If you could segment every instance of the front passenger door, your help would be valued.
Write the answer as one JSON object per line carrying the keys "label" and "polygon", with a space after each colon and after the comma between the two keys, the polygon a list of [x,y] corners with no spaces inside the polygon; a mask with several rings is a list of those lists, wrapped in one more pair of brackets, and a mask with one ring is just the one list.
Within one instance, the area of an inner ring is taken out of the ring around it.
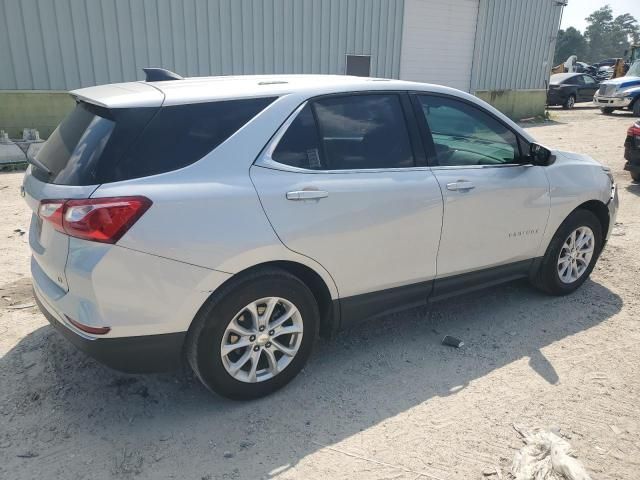
{"label": "front passenger door", "polygon": [[415,95],[414,102],[417,111],[423,114],[428,128],[427,141],[435,161],[432,169],[443,193],[444,201],[443,229],[437,260],[437,279],[527,261],[535,256],[545,229],[550,206],[548,181],[543,167],[526,164],[523,160],[517,135],[507,126],[481,107],[454,97],[437,95]]}

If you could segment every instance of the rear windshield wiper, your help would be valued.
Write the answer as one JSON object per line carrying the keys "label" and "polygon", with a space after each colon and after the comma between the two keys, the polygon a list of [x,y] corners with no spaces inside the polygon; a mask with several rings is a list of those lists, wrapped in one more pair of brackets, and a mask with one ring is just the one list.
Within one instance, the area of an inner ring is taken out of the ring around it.
{"label": "rear windshield wiper", "polygon": [[27,155],[27,162],[44,171],[50,176],[53,172],[48,168],[41,162],[35,158]]}

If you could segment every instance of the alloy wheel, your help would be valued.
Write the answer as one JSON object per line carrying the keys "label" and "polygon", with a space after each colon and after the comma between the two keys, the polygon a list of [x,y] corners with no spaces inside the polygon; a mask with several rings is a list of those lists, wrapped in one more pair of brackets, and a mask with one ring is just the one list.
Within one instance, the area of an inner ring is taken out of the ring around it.
{"label": "alloy wheel", "polygon": [[220,347],[220,353],[224,367],[229,374],[236,380],[247,383],[255,383],[271,379],[283,371],[293,360],[301,346],[304,327],[301,315],[298,309],[292,302],[280,297],[265,297],[257,300],[247,305],[235,315],[225,330]]}
{"label": "alloy wheel", "polygon": [[572,231],[565,241],[560,251],[557,263],[557,269],[560,280],[566,284],[570,284],[578,280],[585,272],[588,268],[594,253],[595,245],[595,237],[593,232],[589,227],[583,226]]}

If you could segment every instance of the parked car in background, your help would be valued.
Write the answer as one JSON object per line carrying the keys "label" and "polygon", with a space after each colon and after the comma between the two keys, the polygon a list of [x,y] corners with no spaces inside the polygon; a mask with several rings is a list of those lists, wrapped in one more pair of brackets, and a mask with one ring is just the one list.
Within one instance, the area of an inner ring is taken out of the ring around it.
{"label": "parked car in background", "polygon": [[603,81],[593,99],[594,104],[600,108],[603,113],[609,114],[618,109],[627,109],[632,111],[635,116],[640,117],[640,60],[636,60],[630,67],[625,76],[614,79]]}
{"label": "parked car in background", "polygon": [[593,100],[593,97],[597,90],[599,85],[592,77],[586,74],[578,73],[561,73],[550,76],[549,86],[547,94],[547,105],[560,105],[566,109],[572,109],[577,102],[589,102]]}
{"label": "parked car in background", "polygon": [[613,227],[619,202],[611,171],[586,155],[547,149],[502,113],[474,96],[451,88],[403,81],[343,76],[291,75],[191,78],[155,72],[150,81],[89,87],[71,92],[78,104],[47,141],[25,173],[22,193],[33,212],[29,235],[34,293],[43,314],[68,340],[110,366],[129,372],[163,370],[186,358],[200,380],[211,390],[235,399],[259,398],[283,386],[299,373],[310,355],[316,334],[331,335],[348,325],[396,310],[523,277],[550,295],[568,295],[588,279]]}
{"label": "parked car in background", "polygon": [[640,121],[629,128],[627,132],[627,136],[624,144],[625,150],[625,159],[627,160],[624,169],[630,172],[632,179],[637,182],[640,182]]}

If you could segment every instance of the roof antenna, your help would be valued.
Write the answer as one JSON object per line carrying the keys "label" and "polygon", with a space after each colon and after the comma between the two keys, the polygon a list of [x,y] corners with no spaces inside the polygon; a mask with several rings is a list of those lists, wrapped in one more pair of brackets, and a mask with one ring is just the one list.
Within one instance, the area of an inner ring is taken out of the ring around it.
{"label": "roof antenna", "polygon": [[142,69],[146,75],[145,81],[150,82],[158,81],[181,80],[184,78],[171,71],[161,68],[151,67],[147,67]]}

